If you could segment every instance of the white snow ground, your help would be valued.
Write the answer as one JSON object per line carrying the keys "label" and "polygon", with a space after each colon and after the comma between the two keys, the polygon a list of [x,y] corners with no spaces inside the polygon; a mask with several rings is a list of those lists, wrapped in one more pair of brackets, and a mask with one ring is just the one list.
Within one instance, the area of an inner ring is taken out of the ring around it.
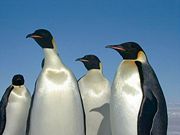
{"label": "white snow ground", "polygon": [[168,135],[180,135],[180,104],[169,104],[168,107],[168,115],[169,119],[167,120],[169,120],[168,125]]}

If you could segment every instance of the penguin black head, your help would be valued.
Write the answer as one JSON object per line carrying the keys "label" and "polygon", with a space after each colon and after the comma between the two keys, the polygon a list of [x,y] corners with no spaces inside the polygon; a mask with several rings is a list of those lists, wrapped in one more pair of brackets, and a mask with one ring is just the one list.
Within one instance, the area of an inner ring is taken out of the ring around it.
{"label": "penguin black head", "polygon": [[39,29],[37,30],[33,33],[27,35],[26,38],[32,38],[43,48],[54,48],[53,43],[52,44],[53,37],[49,31],[44,29]]}
{"label": "penguin black head", "polygon": [[24,85],[24,77],[22,75],[18,74],[16,76],[15,74],[12,80],[12,84],[16,86]]}
{"label": "penguin black head", "polygon": [[127,43],[123,43],[118,45],[109,45],[105,47],[107,48],[111,48],[119,52],[119,53],[123,58],[124,59],[133,59],[133,60],[138,58],[139,51],[140,52],[144,52],[143,50],[137,43],[133,42],[125,42]]}
{"label": "penguin black head", "polygon": [[93,55],[85,55],[84,57],[76,59],[76,61],[80,61],[83,62],[83,63],[85,66],[87,70],[96,69],[101,69],[101,62],[97,56]]}

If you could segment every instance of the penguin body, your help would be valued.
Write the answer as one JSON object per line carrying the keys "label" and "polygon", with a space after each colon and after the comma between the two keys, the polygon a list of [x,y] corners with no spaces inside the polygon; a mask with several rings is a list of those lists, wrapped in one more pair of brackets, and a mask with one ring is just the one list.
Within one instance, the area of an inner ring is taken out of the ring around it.
{"label": "penguin body", "polygon": [[112,132],[113,135],[118,135],[122,134],[127,135],[167,135],[167,109],[165,99],[161,88],[157,78],[152,68],[149,64],[146,56],[144,52],[140,46],[136,43],[132,42],[128,42],[119,45],[115,45],[107,46],[107,48],[112,48],[119,52],[123,58],[123,62],[122,62],[117,70],[112,86],[112,93],[110,101],[110,113]]}
{"label": "penguin body", "polygon": [[[72,72],[61,62],[59,56],[54,48],[55,44],[52,42],[53,46],[46,47],[46,46],[42,47],[44,51],[45,56],[43,68],[36,82],[33,101],[31,105],[30,113],[28,122],[27,135],[66,135],[84,135],[84,117],[82,104],[76,79]],[[38,30],[31,36],[36,38],[34,39],[40,41],[35,36],[40,35],[41,31],[43,33],[42,36],[46,35],[51,36],[50,33],[45,30],[40,30],[40,33]],[[37,44],[43,45],[41,42]]]}
{"label": "penguin body", "polygon": [[[107,122],[106,120],[109,115],[109,108],[105,108],[100,112],[92,109],[101,108],[104,104],[108,104],[109,103],[110,93],[110,86],[109,82],[104,76],[102,72],[102,69],[100,61],[95,55],[87,55],[82,58],[78,59],[79,61],[83,62],[88,71],[87,72],[78,82],[82,98],[85,110],[86,118],[86,130],[87,135],[106,135],[106,134],[110,135],[110,128],[108,120]],[[100,129],[100,125],[101,127],[101,131],[99,131]],[[103,121],[103,125],[102,123]]]}
{"label": "penguin body", "polygon": [[128,61],[123,61],[119,67],[116,74],[115,79],[112,85],[112,94],[110,102],[110,108],[111,116],[112,123],[111,121],[112,133],[114,135],[119,135],[123,134],[130,135],[137,135],[137,123],[138,115],[140,108],[143,94],[142,94],[140,81],[140,77],[138,73],[138,69],[135,64],[134,62]]}
{"label": "penguin body", "polygon": [[0,103],[0,135],[24,135],[26,131],[26,124],[29,110],[31,99],[31,98],[30,94],[28,90],[24,85],[24,80],[22,75],[15,75],[13,78],[12,85],[9,86],[3,96]]}

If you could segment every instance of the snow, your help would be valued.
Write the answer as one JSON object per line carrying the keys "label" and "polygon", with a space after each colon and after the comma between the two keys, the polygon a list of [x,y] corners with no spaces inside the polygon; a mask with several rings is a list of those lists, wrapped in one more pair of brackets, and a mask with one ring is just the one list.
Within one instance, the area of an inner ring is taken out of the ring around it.
{"label": "snow", "polygon": [[168,135],[180,135],[180,104],[169,104],[168,107],[168,115],[169,119],[167,120],[169,120],[168,125]]}

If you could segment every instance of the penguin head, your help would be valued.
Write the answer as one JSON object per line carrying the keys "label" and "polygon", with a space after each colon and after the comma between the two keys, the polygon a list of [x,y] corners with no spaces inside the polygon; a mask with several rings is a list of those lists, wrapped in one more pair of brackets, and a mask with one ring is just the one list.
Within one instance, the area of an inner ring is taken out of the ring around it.
{"label": "penguin head", "polygon": [[76,61],[81,61],[83,63],[87,70],[96,69],[100,69],[101,71],[102,65],[101,67],[101,62],[97,56],[93,55],[85,55],[84,57],[76,59]]}
{"label": "penguin head", "polygon": [[24,78],[21,74],[17,74],[16,76],[15,74],[12,80],[12,84],[16,86],[24,85]]}
{"label": "penguin head", "polygon": [[143,53],[142,52],[144,53],[143,49],[136,43],[134,42],[127,42],[117,45],[109,45],[105,47],[107,48],[111,48],[117,51],[118,51],[118,53],[124,58],[122,59],[127,59],[134,60],[138,58],[139,53]]}
{"label": "penguin head", "polygon": [[26,38],[32,38],[43,48],[49,48],[53,49],[54,48],[53,43],[53,37],[49,31],[44,29],[39,29],[37,30],[33,33],[27,35]]}

